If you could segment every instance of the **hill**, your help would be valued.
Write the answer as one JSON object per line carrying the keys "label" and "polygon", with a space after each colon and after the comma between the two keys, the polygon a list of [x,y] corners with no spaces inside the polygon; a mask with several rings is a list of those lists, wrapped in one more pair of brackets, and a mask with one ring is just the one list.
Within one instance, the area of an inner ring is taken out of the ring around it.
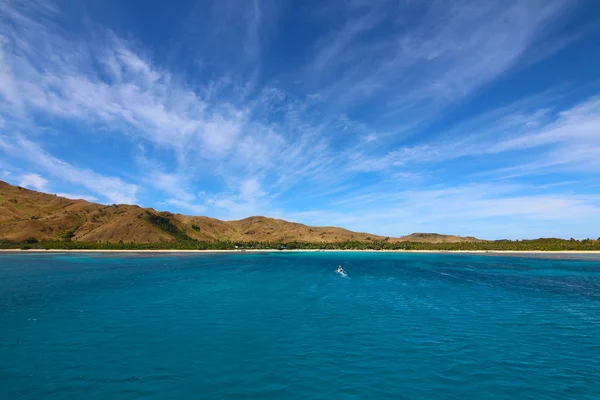
{"label": "hill", "polygon": [[314,227],[278,219],[256,216],[234,221],[224,221],[203,216],[191,216],[158,211],[133,205],[103,205],[82,200],[73,200],[16,186],[0,181],[0,240],[21,242],[33,237],[39,241],[54,241],[58,240],[78,242],[122,243],[162,243],[191,240],[206,241],[258,242],[287,242],[328,243],[350,241],[362,242],[387,240],[391,242],[408,241],[430,243],[447,243],[477,241],[477,238],[446,235],[417,233],[399,238],[387,238],[366,233],[356,232],[337,227]]}
{"label": "hill", "polygon": [[403,236],[397,240],[402,241],[408,242],[429,243],[453,243],[472,242],[476,242],[481,240],[471,236],[462,237],[464,236],[445,235],[434,233],[414,233],[409,235]]}

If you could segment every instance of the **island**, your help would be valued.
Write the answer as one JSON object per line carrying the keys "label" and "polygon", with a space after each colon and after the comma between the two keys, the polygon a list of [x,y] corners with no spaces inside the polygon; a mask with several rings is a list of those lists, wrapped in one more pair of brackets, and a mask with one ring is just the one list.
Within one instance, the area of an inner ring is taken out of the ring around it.
{"label": "island", "polygon": [[579,240],[574,239],[542,238],[527,240],[483,240],[470,236],[445,235],[434,233],[417,233],[396,237],[387,237],[361,232],[355,232],[339,227],[313,227],[298,223],[261,216],[254,216],[239,220],[225,221],[204,216],[190,216],[131,205],[104,205],[82,200],[75,200],[27,189],[0,181],[0,250],[198,250],[253,251],[276,250],[282,251],[305,250],[415,251],[462,251],[477,252],[500,251],[533,252],[537,251],[562,252],[591,252],[600,251],[600,238]]}

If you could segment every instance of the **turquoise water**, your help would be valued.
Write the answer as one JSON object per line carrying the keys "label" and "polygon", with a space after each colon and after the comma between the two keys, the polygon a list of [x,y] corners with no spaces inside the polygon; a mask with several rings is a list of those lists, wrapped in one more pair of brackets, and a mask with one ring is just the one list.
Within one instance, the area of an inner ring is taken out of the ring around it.
{"label": "turquoise water", "polygon": [[[4,399],[321,399],[600,399],[600,261],[455,255],[357,253],[268,253],[179,255],[35,254],[0,255],[0,397]],[[341,263],[349,275],[344,279],[334,272]]]}

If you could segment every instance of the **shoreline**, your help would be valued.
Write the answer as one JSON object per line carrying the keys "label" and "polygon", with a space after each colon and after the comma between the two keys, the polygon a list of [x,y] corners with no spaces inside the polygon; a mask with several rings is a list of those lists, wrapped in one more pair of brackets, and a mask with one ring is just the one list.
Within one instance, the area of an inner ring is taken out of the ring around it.
{"label": "shoreline", "polygon": [[266,249],[228,250],[181,250],[175,249],[171,250],[161,249],[152,250],[106,249],[30,249],[26,250],[18,249],[0,249],[0,253],[226,253],[233,254],[266,253],[330,252],[367,253],[403,253],[458,254],[591,254],[600,255],[600,250],[573,250],[555,251],[533,250],[346,250],[292,249],[288,250]]}

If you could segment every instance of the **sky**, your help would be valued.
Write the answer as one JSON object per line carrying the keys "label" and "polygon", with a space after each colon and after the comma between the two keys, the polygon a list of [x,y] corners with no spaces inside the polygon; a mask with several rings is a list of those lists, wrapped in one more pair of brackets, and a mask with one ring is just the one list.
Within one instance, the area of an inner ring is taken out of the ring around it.
{"label": "sky", "polygon": [[283,0],[153,1],[90,0],[84,1],[0,0],[0,180],[32,189],[106,204],[125,203],[186,214],[210,216],[228,220],[262,215],[315,225],[330,225],[389,236],[421,232],[471,235],[486,239],[552,237],[600,237],[600,2],[593,0],[370,0],[292,1]]}

